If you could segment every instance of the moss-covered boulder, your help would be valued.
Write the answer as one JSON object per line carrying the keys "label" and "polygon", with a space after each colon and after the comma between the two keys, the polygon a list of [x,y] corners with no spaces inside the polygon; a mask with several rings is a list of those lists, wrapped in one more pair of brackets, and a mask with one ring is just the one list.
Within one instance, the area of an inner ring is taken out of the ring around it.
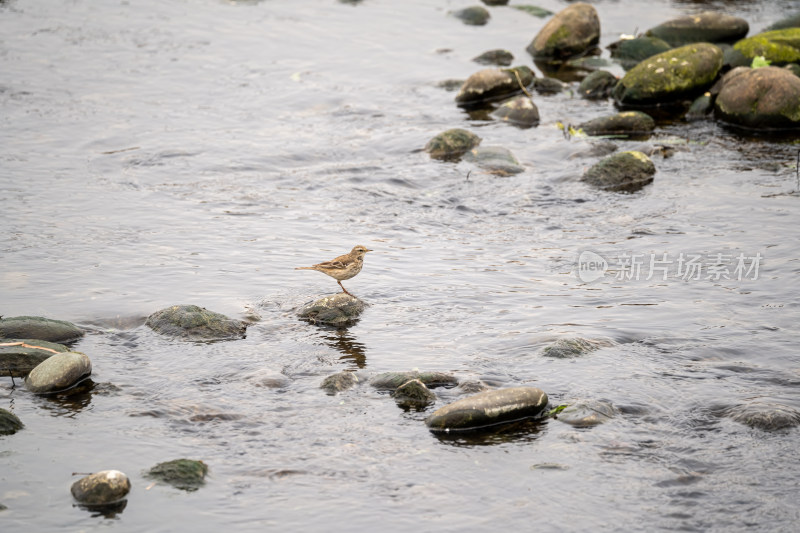
{"label": "moss-covered boulder", "polygon": [[490,174],[501,176],[508,176],[519,173],[524,171],[524,168],[510,151],[504,147],[494,146],[479,146],[466,153],[463,159],[473,163]]}
{"label": "moss-covered boulder", "polygon": [[503,423],[537,416],[541,414],[548,402],[548,398],[545,392],[540,389],[532,387],[514,387],[502,389],[486,391],[458,400],[439,409],[426,419],[426,424],[431,431],[438,432],[472,431]]}
{"label": "moss-covered boulder", "polygon": [[675,47],[698,42],[721,43],[732,43],[746,36],[749,30],[748,22],[742,18],[712,11],[705,11],[697,14],[682,16],[659,25],[647,31],[645,35],[658,38]]}
{"label": "moss-covered boulder", "polygon": [[16,415],[5,409],[0,408],[0,435],[11,435],[22,429],[24,426],[20,419]]}
{"label": "moss-covered boulder", "polygon": [[24,377],[42,362],[55,354],[70,351],[67,347],[61,344],[34,339],[0,339],[0,376]]}
{"label": "moss-covered boulder", "polygon": [[614,88],[618,82],[618,78],[610,72],[603,70],[597,70],[584,78],[581,82],[578,88],[578,93],[581,98],[593,100],[608,98],[612,93]]}
{"label": "moss-covered boulder", "polygon": [[695,43],[671,50],[646,59],[626,73],[614,88],[614,97],[618,104],[624,106],[653,105],[666,104],[702,93],[715,81],[723,65],[723,52],[719,47],[708,43]]}
{"label": "moss-covered boulder", "polygon": [[64,391],[70,389],[90,375],[92,371],[92,365],[90,359],[85,354],[78,352],[63,352],[51,356],[35,367],[27,376],[25,380],[26,388],[36,394],[46,394]]}
{"label": "moss-covered boulder", "polygon": [[345,391],[351,388],[357,384],[359,380],[355,372],[343,371],[326,377],[319,386],[330,395]]}
{"label": "moss-covered boulder", "polygon": [[456,103],[463,107],[476,107],[507,98],[523,92],[523,88],[527,89],[534,80],[534,74],[532,70],[524,65],[507,69],[490,68],[481,70],[471,75],[464,83],[455,98]]}
{"label": "moss-covered boulder", "polygon": [[157,464],[144,474],[145,476],[171,485],[179,489],[187,491],[195,491],[205,483],[205,477],[208,471],[208,467],[203,461],[186,459],[179,459]]}
{"label": "moss-covered boulder", "polygon": [[409,372],[388,372],[377,375],[373,377],[369,380],[370,385],[380,390],[394,390],[411,380],[418,380],[430,388],[440,387],[438,386],[452,387],[458,384],[457,378],[453,375],[441,372],[429,371],[411,371]]}
{"label": "moss-covered boulder", "polygon": [[356,297],[346,293],[337,293],[337,294],[321,298],[302,307],[298,312],[298,317],[311,323],[325,326],[340,327],[351,325],[356,322],[367,305],[364,301]]}
{"label": "moss-covered boulder", "polygon": [[615,136],[626,137],[645,138],[651,134],[655,128],[655,121],[650,116],[643,112],[639,111],[626,111],[612,115],[596,118],[580,124],[578,128],[588,135],[593,136]]}
{"label": "moss-covered boulder", "polygon": [[512,64],[514,57],[512,53],[507,50],[501,49],[488,50],[471,60],[477,63],[487,65],[508,66]]}
{"label": "moss-covered boulder", "polygon": [[75,482],[71,487],[71,493],[78,502],[88,507],[101,507],[116,504],[127,496],[131,488],[131,483],[129,479],[124,473],[117,470],[107,470],[94,473]]}
{"label": "moss-covered boulder", "polygon": [[582,179],[586,182],[603,190],[623,192],[635,192],[652,182],[656,170],[654,164],[644,153],[637,151],[626,151],[610,155],[593,166],[586,172]]}
{"label": "moss-covered boulder", "polygon": [[800,129],[800,79],[786,69],[775,67],[764,67],[755,69],[740,67],[727,73],[721,81],[721,88],[715,102],[715,116],[726,123],[740,127],[759,130],[793,130]]}
{"label": "moss-covered boulder", "polygon": [[408,381],[400,386],[392,392],[392,396],[400,407],[407,409],[422,409],[433,403],[436,399],[436,395],[419,379],[414,379]]}
{"label": "moss-covered boulder", "polygon": [[153,313],[146,320],[146,325],[158,333],[169,336],[196,341],[207,341],[224,340],[244,338],[248,323],[230,318],[224,315],[193,305],[175,305]]}
{"label": "moss-covered boulder", "polygon": [[642,61],[655,55],[668,51],[673,47],[663,40],[656,37],[648,36],[640,36],[633,39],[624,39],[611,44],[607,47],[610,51],[611,57],[618,61],[622,67],[628,70]]}
{"label": "moss-covered boulder", "polygon": [[429,154],[431,158],[446,161],[457,161],[469,150],[480,144],[481,138],[469,131],[459,128],[454,128],[438,134],[428,141],[425,147],[425,151]]}
{"label": "moss-covered boulder", "polygon": [[466,8],[458,10],[452,13],[453,16],[461,20],[464,24],[471,25],[484,25],[490,20],[490,13],[483,6],[471,6]]}
{"label": "moss-covered boulder", "polygon": [[569,6],[558,13],[548,21],[528,46],[527,50],[534,58],[547,61],[562,60],[585,53],[596,46],[599,41],[600,33],[600,21],[596,10],[592,5],[585,3],[577,3]]}
{"label": "moss-covered boulder", "polygon": [[67,343],[75,341],[84,335],[84,331],[70,322],[35,316],[18,316],[0,319],[0,339],[37,339],[45,341],[60,343]]}
{"label": "moss-covered boulder", "polygon": [[526,95],[520,95],[501,104],[497,109],[492,112],[492,116],[497,119],[504,121],[521,128],[530,128],[538,125],[540,121],[540,117],[538,108],[530,97]]}
{"label": "moss-covered boulder", "polygon": [[800,62],[800,28],[789,28],[764,32],[739,41],[734,45],[734,49],[738,51],[751,60],[756,57],[762,56],[774,65],[781,65],[794,62]]}

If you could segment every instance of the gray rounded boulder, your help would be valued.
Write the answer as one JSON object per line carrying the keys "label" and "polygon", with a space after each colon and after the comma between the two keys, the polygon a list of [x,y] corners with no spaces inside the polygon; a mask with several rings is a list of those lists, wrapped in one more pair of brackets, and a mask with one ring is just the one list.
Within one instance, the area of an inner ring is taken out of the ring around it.
{"label": "gray rounded boulder", "polygon": [[731,125],[755,130],[800,130],[800,79],[787,69],[775,67],[765,67],[754,69],[746,67],[739,67],[727,73],[721,81],[721,88],[717,96],[714,109],[716,118]]}
{"label": "gray rounded boulder", "polygon": [[1,339],[0,344],[0,375],[16,377],[24,377],[45,360],[55,354],[70,351],[67,347],[61,344],[34,339]]}
{"label": "gray rounded boulder", "polygon": [[532,387],[515,387],[503,389],[485,391],[466,398],[460,399],[437,410],[426,419],[426,424],[432,432],[449,432],[479,430],[490,426],[540,415],[548,403],[548,398],[545,392],[540,389]]}
{"label": "gray rounded boulder", "polygon": [[53,355],[35,367],[27,376],[25,380],[26,388],[33,393],[42,394],[55,393],[70,389],[82,381],[91,374],[92,370],[91,360],[85,354],[78,352],[64,352]]}
{"label": "gray rounded boulder", "polygon": [[618,82],[618,78],[608,71],[602,70],[598,70],[584,77],[578,88],[578,93],[581,98],[595,100],[608,98],[612,93],[614,88]]}
{"label": "gray rounded boulder", "polygon": [[456,161],[460,159],[463,154],[480,144],[481,138],[469,131],[459,128],[454,128],[438,134],[429,140],[425,147],[425,151],[434,159],[446,161]]}
{"label": "gray rounded boulder", "polygon": [[524,95],[520,95],[501,104],[496,110],[491,113],[493,117],[522,128],[526,128],[533,127],[539,124],[540,120],[539,112],[537,107],[530,97]]}
{"label": "gray rounded boulder", "polygon": [[35,316],[19,316],[0,319],[0,339],[10,338],[23,339],[37,339],[51,342],[64,343],[75,341],[85,334],[82,330],[70,322]]}
{"label": "gray rounded boulder", "polygon": [[374,387],[381,390],[394,390],[411,380],[418,380],[428,387],[450,386],[451,387],[458,384],[457,378],[453,375],[441,372],[431,371],[422,371],[398,372],[386,372],[375,376],[370,379],[369,383]]}
{"label": "gray rounded boulder", "polygon": [[698,42],[721,43],[733,43],[746,36],[749,30],[749,24],[742,18],[712,11],[705,11],[697,14],[682,16],[663,23],[647,31],[645,35],[658,38],[675,47]]}
{"label": "gray rounded boulder", "polygon": [[548,21],[528,46],[527,50],[534,58],[549,61],[563,60],[586,52],[597,45],[600,35],[600,21],[596,10],[592,5],[585,3],[577,3],[565,8]]}
{"label": "gray rounded boulder", "polygon": [[248,323],[233,319],[219,313],[213,312],[195,305],[175,305],[153,313],[147,319],[145,324],[156,332],[164,335],[196,341],[211,341],[244,338]]}
{"label": "gray rounded boulder", "polygon": [[525,171],[511,151],[503,147],[495,146],[487,147],[476,147],[465,154],[463,159],[473,163],[489,173],[500,176],[508,176]]}
{"label": "gray rounded boulder", "polygon": [[506,69],[490,68],[481,70],[471,75],[464,83],[455,97],[455,101],[459,106],[467,108],[480,106],[516,95],[531,85],[534,79],[534,72],[526,66],[519,66]]}
{"label": "gray rounded boulder", "polygon": [[127,496],[131,488],[130,480],[125,474],[117,470],[107,470],[94,473],[75,482],[71,487],[71,493],[76,500],[84,505],[92,507],[99,507],[116,504]]}
{"label": "gray rounded boulder", "polygon": [[644,153],[637,151],[626,151],[612,154],[590,168],[582,178],[586,182],[603,190],[621,192],[635,192],[652,182],[656,170],[654,164]]}
{"label": "gray rounded boulder", "polygon": [[471,25],[484,25],[490,20],[490,13],[483,6],[471,6],[451,13],[453,16],[461,20],[464,24]]}
{"label": "gray rounded boulder", "polygon": [[609,136],[632,137],[640,138],[649,136],[655,128],[655,121],[648,115],[640,111],[627,111],[608,116],[596,118],[580,124],[578,128],[588,135],[593,136]]}
{"label": "gray rounded boulder", "polygon": [[418,379],[414,379],[408,381],[393,391],[392,395],[398,405],[405,409],[422,409],[435,401],[436,396],[423,382]]}
{"label": "gray rounded boulder", "polygon": [[343,371],[326,377],[319,386],[330,395],[334,395],[339,392],[342,392],[351,388],[357,384],[359,380],[354,372]]}
{"label": "gray rounded boulder", "polygon": [[340,327],[350,325],[356,322],[367,305],[363,300],[343,292],[321,298],[302,307],[298,313],[298,317],[314,324],[327,326]]}

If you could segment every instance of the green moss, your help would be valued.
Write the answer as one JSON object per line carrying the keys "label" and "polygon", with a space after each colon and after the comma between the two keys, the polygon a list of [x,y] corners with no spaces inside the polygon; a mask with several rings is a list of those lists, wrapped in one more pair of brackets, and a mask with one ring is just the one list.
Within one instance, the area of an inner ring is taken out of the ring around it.
{"label": "green moss", "polygon": [[734,45],[734,49],[740,52],[749,59],[754,59],[760,55],[774,64],[782,64],[800,61],[800,27],[766,32],[739,41]]}

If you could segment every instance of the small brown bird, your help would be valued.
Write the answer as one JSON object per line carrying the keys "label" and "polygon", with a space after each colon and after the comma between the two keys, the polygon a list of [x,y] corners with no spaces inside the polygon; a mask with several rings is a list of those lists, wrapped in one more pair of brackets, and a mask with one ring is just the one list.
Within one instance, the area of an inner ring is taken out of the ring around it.
{"label": "small brown bird", "polygon": [[361,245],[357,245],[347,254],[342,255],[332,260],[317,264],[310,267],[297,267],[296,270],[316,270],[334,278],[347,295],[354,296],[346,290],[341,283],[341,280],[351,279],[361,271],[364,257],[367,252],[373,251]]}

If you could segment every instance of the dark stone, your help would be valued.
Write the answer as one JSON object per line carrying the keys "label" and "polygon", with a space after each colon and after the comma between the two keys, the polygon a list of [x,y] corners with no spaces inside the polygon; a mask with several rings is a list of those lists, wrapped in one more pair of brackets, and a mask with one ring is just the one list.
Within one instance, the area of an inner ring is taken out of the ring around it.
{"label": "dark stone", "polygon": [[534,75],[530,68],[522,66],[505,69],[494,68],[484,69],[473,74],[466,80],[455,98],[456,103],[463,107],[470,107],[482,105],[507,98],[523,92],[534,81]]}
{"label": "dark stone", "polygon": [[476,164],[482,169],[492,174],[502,176],[507,176],[519,173],[524,171],[524,167],[522,167],[514,156],[508,149],[502,147],[493,146],[489,147],[477,147],[466,153],[463,159]]}
{"label": "dark stone", "polygon": [[784,29],[791,28],[800,28],[800,13],[796,13],[796,14],[786,17],[778,21],[767,27],[764,31],[768,31]]}
{"label": "dark stone", "polygon": [[357,384],[359,380],[355,373],[347,371],[344,371],[328,376],[321,383],[320,388],[324,389],[329,395],[333,395],[339,392],[342,392],[351,388]]}
{"label": "dark stone", "polygon": [[640,111],[627,111],[604,117],[599,117],[580,124],[578,128],[588,135],[593,136],[604,136],[608,135],[639,138],[649,136],[655,128],[655,121],[648,115]]}
{"label": "dark stone", "polygon": [[651,160],[643,153],[636,151],[627,151],[613,154],[602,160],[590,168],[583,177],[583,181],[607,191],[628,192],[635,192],[653,181],[653,176],[655,172],[655,167]]}
{"label": "dark stone", "polygon": [[99,507],[115,504],[127,496],[131,488],[131,484],[129,478],[122,472],[115,470],[106,470],[89,475],[75,482],[71,487],[71,492],[74,498],[83,505],[94,507]]}
{"label": "dark stone", "polygon": [[507,5],[509,0],[481,0],[485,5],[494,6]]}
{"label": "dark stone", "polygon": [[22,429],[24,425],[16,415],[0,407],[0,435],[11,435]]}
{"label": "dark stone", "polygon": [[608,71],[598,70],[585,77],[581,82],[578,88],[578,93],[582,98],[589,99],[607,99],[612,93],[614,88],[618,82],[618,78]]}
{"label": "dark stone", "polygon": [[465,80],[453,79],[449,79],[447,80],[443,80],[437,83],[436,86],[450,92],[456,91],[460,89],[464,84]]}
{"label": "dark stone", "polygon": [[706,93],[698,97],[691,105],[685,116],[686,120],[690,121],[701,120],[709,117],[713,111],[714,105],[714,100],[709,92]]}
{"label": "dark stone", "polygon": [[161,334],[196,341],[207,341],[224,340],[244,338],[248,324],[242,321],[231,319],[225,316],[194,305],[176,305],[153,313],[146,319],[146,325]]}
{"label": "dark stone", "polygon": [[768,431],[773,431],[800,426],[800,412],[794,408],[781,404],[765,402],[754,402],[752,403],[736,406],[728,410],[726,414],[735,421],[753,428]]}
{"label": "dark stone", "polygon": [[513,62],[514,56],[509,51],[501,49],[496,49],[487,51],[472,59],[472,61],[482,64],[490,65],[507,66]]}
{"label": "dark stone", "polygon": [[65,352],[69,350],[65,345],[34,339],[1,339],[0,344],[0,376],[24,377],[42,362],[56,353]]}
{"label": "dark stone", "polygon": [[610,402],[602,400],[582,400],[571,403],[555,417],[560,421],[576,427],[590,427],[598,425],[609,420],[619,413],[619,410]]}
{"label": "dark stone", "polygon": [[381,390],[394,390],[411,380],[418,380],[427,386],[434,388],[440,386],[454,386],[458,384],[457,378],[449,374],[438,372],[433,372],[425,371],[423,372],[415,371],[409,372],[388,372],[377,375],[370,379],[369,383],[374,387]]}
{"label": "dark stone", "polygon": [[408,381],[395,389],[392,395],[395,400],[400,407],[408,409],[412,408],[417,409],[421,409],[434,402],[437,396],[419,379],[414,379]]}
{"label": "dark stone", "polygon": [[542,355],[548,357],[564,359],[579,357],[601,348],[611,346],[615,343],[607,340],[597,339],[586,339],[578,337],[560,338],[559,339],[543,349]]}
{"label": "dark stone", "polygon": [[535,78],[534,83],[534,88],[537,93],[544,95],[550,95],[560,93],[568,86],[563,82],[555,78],[549,77],[544,77],[542,78]]}
{"label": "dark stone", "polygon": [[82,330],[70,322],[33,316],[19,316],[0,319],[0,339],[36,339],[59,343],[66,343],[75,341],[85,334]]}
{"label": "dark stone", "polygon": [[145,475],[150,478],[167,483],[179,489],[187,491],[195,491],[205,483],[204,479],[208,471],[208,467],[203,461],[184,459],[178,459],[171,461],[160,463],[150,469]]}
{"label": "dark stone", "polygon": [[655,55],[668,51],[672,48],[669,44],[661,39],[650,36],[640,36],[633,39],[624,39],[611,44],[607,47],[610,51],[611,57],[615,59],[627,70],[644,60]]}
{"label": "dark stone", "polygon": [[665,52],[644,60],[625,74],[615,87],[614,96],[619,105],[659,105],[694,96],[706,90],[716,79],[722,67],[723,61],[722,49],[712,44],[704,43],[695,43]]}
{"label": "dark stone", "polygon": [[710,11],[705,11],[697,14],[682,16],[664,23],[647,31],[646,35],[659,38],[675,47],[698,42],[719,43],[732,43],[746,36],[749,30],[749,26],[746,20],[722,13]]}
{"label": "dark stone", "polygon": [[513,5],[509,7],[511,7],[529,14],[530,15],[540,18],[545,18],[550,16],[554,14],[553,12],[543,8],[533,5]]}
{"label": "dark stone", "polygon": [[791,130],[800,129],[800,79],[788,70],[776,67],[764,67],[755,69],[740,67],[726,74],[721,81],[721,89],[715,100],[715,116],[726,123],[745,128],[763,130]]}
{"label": "dark stone", "polygon": [[456,389],[462,393],[473,394],[489,390],[489,388],[486,384],[479,380],[468,380],[459,384]]}
{"label": "dark stone", "polygon": [[463,154],[475,147],[481,142],[481,138],[474,134],[464,129],[457,128],[448,130],[437,135],[430,140],[425,147],[425,151],[429,153],[431,158],[446,161],[456,161],[460,159]]}
{"label": "dark stone", "polygon": [[483,6],[472,6],[453,12],[453,16],[460,19],[464,24],[471,25],[484,25],[490,20],[490,13]]}
{"label": "dark stone", "polygon": [[535,58],[549,60],[562,60],[583,54],[598,44],[600,35],[600,21],[596,10],[592,5],[585,3],[577,3],[569,6],[558,13],[548,21],[529,45],[526,50]]}
{"label": "dark stone", "polygon": [[520,95],[505,102],[492,112],[493,117],[500,120],[522,128],[526,128],[533,127],[539,124],[540,120],[539,112],[537,107],[530,97],[524,95]]}
{"label": "dark stone", "polygon": [[78,352],[63,352],[51,356],[35,367],[27,376],[25,380],[26,388],[33,393],[44,394],[58,392],[70,389],[91,374],[92,370],[91,360],[85,354]]}
{"label": "dark stone", "polygon": [[783,68],[787,70],[793,74],[794,75],[800,77],[800,64],[795,63],[786,64]]}
{"label": "dark stone", "polygon": [[800,28],[789,28],[787,29],[764,32],[740,41],[734,45],[734,49],[740,52],[750,60],[762,56],[773,65],[781,65],[794,62],[800,62]]}
{"label": "dark stone", "polygon": [[465,431],[476,430],[503,423],[537,416],[541,414],[547,404],[548,400],[546,393],[540,389],[532,387],[516,387],[503,389],[486,391],[458,400],[439,409],[426,419],[426,424],[431,431],[438,432]]}

